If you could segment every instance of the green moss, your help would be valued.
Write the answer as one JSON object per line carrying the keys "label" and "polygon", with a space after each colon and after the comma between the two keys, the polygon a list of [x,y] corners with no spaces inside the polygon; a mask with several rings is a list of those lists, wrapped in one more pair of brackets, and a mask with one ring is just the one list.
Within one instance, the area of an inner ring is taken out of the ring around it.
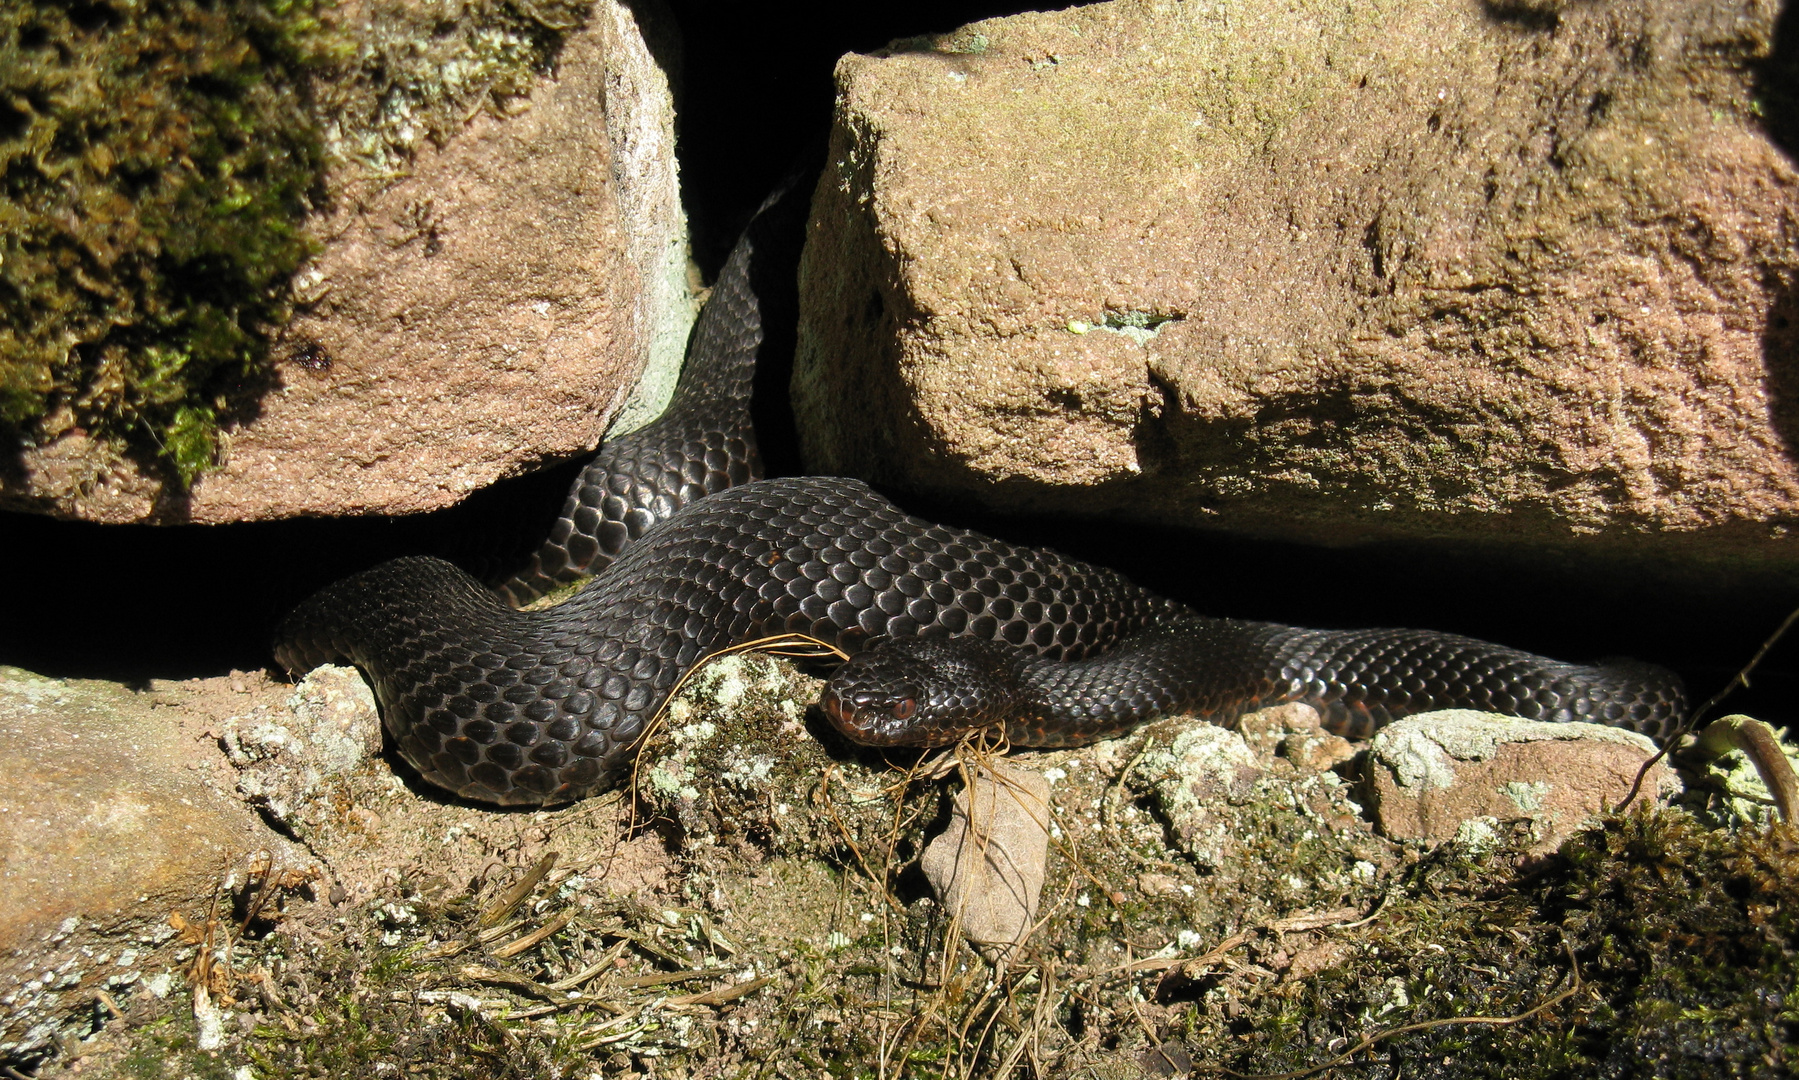
{"label": "green moss", "polygon": [[154,1022],[143,1032],[135,1048],[123,1057],[114,1075],[139,1080],[229,1080],[233,1071],[215,1055],[198,1050],[192,1032],[163,1020]]}
{"label": "green moss", "polygon": [[1513,1027],[1449,1025],[1409,1034],[1380,1044],[1365,1057],[1408,1060],[1407,1075],[1426,1077],[1768,1077],[1789,1075],[1799,1063],[1799,1011],[1790,999],[1799,976],[1799,845],[1791,830],[1708,830],[1676,810],[1608,818],[1543,864],[1519,869],[1515,850],[1477,859],[1450,845],[1417,864],[1376,922],[1353,937],[1352,958],[1299,986],[1245,1003],[1233,1022],[1204,1007],[1193,1019],[1197,1039],[1229,1034],[1249,1046],[1223,1062],[1246,1072],[1308,1067],[1327,1059],[1332,1039],[1420,1021],[1519,1014],[1569,987],[1569,952],[1579,961],[1582,986],[1557,1006]]}
{"label": "green moss", "polygon": [[323,165],[320,138],[306,108],[300,69],[314,58],[319,0],[122,0],[69,4],[32,0],[0,7],[0,423],[43,438],[78,426],[158,456],[178,479],[189,482],[213,458],[218,416],[234,388],[253,379],[270,331],[289,314],[286,280],[312,250],[301,224],[318,191]]}
{"label": "green moss", "polygon": [[217,458],[220,424],[250,414],[270,380],[270,339],[295,308],[291,278],[315,249],[306,218],[324,202],[327,167],[366,193],[405,174],[412,153],[425,140],[442,141],[480,110],[511,111],[589,8],[587,0],[372,3],[354,23],[329,24],[334,0],[28,0],[0,5],[0,425],[35,443],[78,429],[119,444],[186,487]]}
{"label": "green moss", "polygon": [[521,108],[536,76],[552,67],[567,32],[585,22],[592,0],[423,0],[419,3],[378,0],[368,6],[359,23],[341,30],[341,67],[317,87],[318,110],[330,159],[353,170],[345,182],[378,186],[406,174],[413,152],[427,143],[441,143],[482,111],[504,116]]}

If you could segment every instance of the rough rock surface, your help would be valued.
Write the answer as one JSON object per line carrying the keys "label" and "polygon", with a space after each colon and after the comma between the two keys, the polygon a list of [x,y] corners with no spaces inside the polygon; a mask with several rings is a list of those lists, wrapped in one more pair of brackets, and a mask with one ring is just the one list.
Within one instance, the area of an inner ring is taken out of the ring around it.
{"label": "rough rock surface", "polygon": [[964,772],[965,787],[955,795],[948,826],[928,843],[920,860],[921,871],[965,937],[996,961],[1010,954],[1012,946],[1023,944],[1034,929],[1047,864],[1051,815],[1049,782],[1040,773],[995,762]]}
{"label": "rough rock surface", "polygon": [[221,737],[230,763],[238,770],[237,788],[250,804],[297,836],[308,837],[341,817],[337,797],[346,776],[361,767],[382,749],[382,727],[373,693],[355,668],[326,665],[306,675],[289,700],[257,707],[228,719]]}
{"label": "rough rock surface", "polygon": [[170,914],[203,923],[217,893],[245,884],[246,876],[310,877],[314,860],[269,830],[231,794],[232,776],[211,750],[215,739],[206,715],[182,707],[196,684],[173,684],[138,694],[118,684],[45,678],[13,668],[0,668],[0,1058],[25,1055],[59,1038],[66,1024],[91,1016],[94,994],[134,988],[159,950],[177,935]]}
{"label": "rough rock surface", "polygon": [[276,347],[278,384],[261,399],[259,415],[226,432],[221,464],[183,497],[77,430],[22,455],[20,489],[3,493],[10,505],[103,522],[256,520],[306,514],[410,513],[443,507],[500,478],[594,447],[652,359],[662,373],[651,381],[668,391],[695,308],[687,283],[685,223],[676,183],[671,92],[627,5],[601,0],[519,114],[503,119],[481,114],[445,146],[420,150],[410,175],[365,201],[338,192],[336,212],[316,225],[326,247],[295,283],[312,308],[287,327]]}
{"label": "rough rock surface", "polygon": [[[1449,710],[1410,717],[1386,728],[1370,742],[1369,786],[1376,823],[1388,838],[1440,842],[1457,836],[1467,823],[1486,818],[1490,823],[1529,821],[1538,852],[1556,849],[1591,816],[1616,806],[1629,793],[1639,770],[1657,751],[1653,741],[1635,733],[1594,724],[1533,722],[1465,710]],[[1679,780],[1660,762],[1645,779],[1642,796],[1651,799],[1679,793]]]}
{"label": "rough rock surface", "polygon": [[1540,543],[1592,542],[1791,562],[1799,551],[1785,524],[1799,509],[1799,470],[1787,451],[1794,429],[1795,168],[1757,118],[1786,104],[1757,80],[1774,42],[1774,3],[1477,4],[1421,0],[1372,7],[1256,1],[1201,5],[1122,1],[977,23],[950,36],[841,60],[836,125],[801,276],[805,310],[794,397],[811,469],[1026,508],[1105,513],[1327,541],[1479,535]]}

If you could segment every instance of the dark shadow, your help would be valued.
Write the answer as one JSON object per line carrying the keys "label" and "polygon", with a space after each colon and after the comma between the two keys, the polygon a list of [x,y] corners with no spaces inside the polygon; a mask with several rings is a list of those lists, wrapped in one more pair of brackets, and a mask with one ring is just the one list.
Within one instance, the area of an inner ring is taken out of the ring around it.
{"label": "dark shadow", "polygon": [[1561,20],[1559,10],[1563,5],[1559,0],[1482,0],[1482,6],[1487,16],[1495,22],[1529,32],[1551,33],[1559,27]]}
{"label": "dark shadow", "polygon": [[[1771,419],[1790,455],[1799,447],[1799,364],[1795,363],[1795,345],[1799,343],[1799,282],[1790,273],[1767,283],[1772,301],[1763,334],[1763,358],[1771,398]],[[1754,103],[1759,107],[1762,128],[1790,159],[1799,160],[1799,8],[1786,4],[1776,20],[1771,53],[1756,70]]]}
{"label": "dark shadow", "polygon": [[837,58],[848,52],[871,52],[894,40],[953,29],[972,21],[1042,8],[1018,3],[927,0],[838,5],[823,14],[802,4],[745,4],[732,0],[669,0],[684,47],[677,98],[680,108],[678,143],[684,201],[689,213],[695,259],[708,282],[715,277],[736,238],[739,226],[784,176],[803,149],[829,127],[834,96],[832,74]]}
{"label": "dark shadow", "polygon": [[1799,452],[1799,361],[1799,289],[1792,275],[1784,275],[1769,283],[1771,301],[1762,334],[1762,357],[1769,395],[1769,418],[1789,456]]}
{"label": "dark shadow", "polygon": [[546,533],[579,464],[567,464],[495,485],[444,511],[408,517],[318,518],[228,525],[104,526],[19,513],[0,513],[0,532],[12,581],[0,626],[0,663],[22,666],[51,676],[178,679],[260,668],[270,663],[269,636],[277,620],[298,601],[331,581],[401,554],[435,554],[449,559],[486,578],[518,564]]}
{"label": "dark shadow", "polygon": [[813,195],[826,151],[822,138],[813,141],[783,182],[784,190],[774,205],[751,225],[756,245],[749,276],[760,305],[764,337],[758,356],[752,396],[752,415],[766,476],[796,476],[804,471],[789,391],[796,348],[799,317],[798,269]]}

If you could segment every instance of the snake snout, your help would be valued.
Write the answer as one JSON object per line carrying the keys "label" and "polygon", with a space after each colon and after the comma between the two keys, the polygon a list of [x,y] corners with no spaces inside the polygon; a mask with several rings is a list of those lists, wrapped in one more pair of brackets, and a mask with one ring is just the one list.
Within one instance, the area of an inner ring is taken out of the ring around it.
{"label": "snake snout", "polygon": [[867,745],[887,746],[913,744],[918,739],[913,726],[909,723],[918,712],[918,692],[907,687],[879,690],[829,686],[820,700],[820,706],[840,732],[853,741]]}

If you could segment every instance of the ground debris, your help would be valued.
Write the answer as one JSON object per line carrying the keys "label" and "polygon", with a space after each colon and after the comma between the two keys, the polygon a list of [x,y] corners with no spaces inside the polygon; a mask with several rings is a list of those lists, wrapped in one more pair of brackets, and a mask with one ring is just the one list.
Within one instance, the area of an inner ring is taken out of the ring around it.
{"label": "ground debris", "polygon": [[[93,1076],[681,1077],[874,1075],[919,1077],[1122,1077],[1276,1073],[1314,1068],[1352,1050],[1358,1075],[1431,1077],[1597,1075],[1774,1076],[1795,1066],[1793,886],[1799,841],[1787,827],[1721,827],[1658,804],[1601,819],[1554,854],[1534,856],[1526,824],[1497,822],[1483,842],[1396,843],[1377,836],[1357,805],[1356,760],[1312,752],[1319,738],[1294,717],[1250,725],[1250,738],[1175,719],[1105,744],[1008,760],[1040,778],[1045,869],[1029,936],[997,966],[973,948],[925,878],[922,853],[953,817],[954,783],[932,777],[993,769],[975,749],[936,762],[869,756],[836,744],[794,701],[810,684],[790,665],[747,656],[694,689],[669,735],[644,756],[635,793],[551,810],[501,813],[433,798],[371,763],[335,779],[306,836],[330,876],[275,919],[232,923],[229,949],[205,947],[206,911],[189,913],[189,962],[210,951],[203,984],[180,976],[161,1000],[142,992],[105,1004],[95,1037],[59,1058]],[[209,1014],[196,1025],[193,986],[207,986]],[[1499,1029],[1473,1023],[1538,1011]]]}

